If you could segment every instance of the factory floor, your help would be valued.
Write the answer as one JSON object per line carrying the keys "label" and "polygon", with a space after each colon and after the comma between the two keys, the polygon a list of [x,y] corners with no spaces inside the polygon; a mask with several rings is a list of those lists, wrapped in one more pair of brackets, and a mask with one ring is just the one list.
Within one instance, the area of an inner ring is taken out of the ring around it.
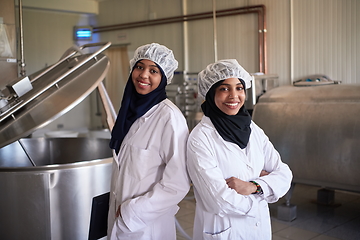
{"label": "factory floor", "polygon": [[[277,207],[285,202],[284,198],[280,199],[277,203],[269,204],[272,224],[273,240],[283,240],[287,239],[294,240],[335,240],[339,239],[344,240],[360,240],[360,194],[335,190],[334,202],[331,206],[316,204],[319,187],[310,186],[301,184],[296,184],[291,199],[291,204],[296,205],[296,217],[292,222],[277,220]],[[176,216],[179,223],[188,236],[192,236],[193,226],[193,221],[195,209],[195,202],[192,189],[186,198],[179,204],[180,209]],[[177,232],[177,240],[189,240],[179,230]]]}

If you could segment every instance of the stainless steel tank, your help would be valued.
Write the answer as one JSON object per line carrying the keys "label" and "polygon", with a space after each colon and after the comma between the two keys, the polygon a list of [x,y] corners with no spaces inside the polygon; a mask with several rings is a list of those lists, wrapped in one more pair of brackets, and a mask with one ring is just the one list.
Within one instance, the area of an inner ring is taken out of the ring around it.
{"label": "stainless steel tank", "polygon": [[[0,239],[14,240],[25,239],[73,239],[88,239],[92,215],[93,199],[97,196],[105,194],[110,191],[110,181],[112,157],[112,153],[108,145],[109,139],[81,138],[27,138],[33,131],[44,126],[74,107],[94,90],[98,87],[103,98],[105,90],[102,83],[110,64],[108,58],[102,53],[111,43],[95,43],[85,45],[75,49],[69,49],[59,61],[53,65],[29,76],[19,78],[5,86],[0,92]],[[83,54],[82,49],[86,47],[95,47],[100,48],[93,53]]]}
{"label": "stainless steel tank", "polygon": [[93,197],[109,192],[112,156],[107,139],[75,138],[24,138],[0,149],[0,233],[1,239],[13,240],[26,239],[88,239],[90,221]]}
{"label": "stainless steel tank", "polygon": [[284,86],[272,89],[263,95],[255,106],[252,119],[263,129],[279,152],[283,161],[289,164],[294,176],[293,182],[313,185],[326,188],[360,192],[360,85],[340,85],[333,84],[327,85],[301,87],[291,86]]}

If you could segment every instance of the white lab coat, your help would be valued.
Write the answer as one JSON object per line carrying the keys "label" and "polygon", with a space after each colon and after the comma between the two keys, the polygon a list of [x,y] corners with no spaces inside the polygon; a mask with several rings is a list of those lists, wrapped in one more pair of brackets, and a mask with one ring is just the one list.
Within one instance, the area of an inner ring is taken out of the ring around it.
{"label": "white lab coat", "polygon": [[[251,134],[247,147],[242,149],[233,143],[223,140],[208,117],[203,116],[202,121],[191,131],[187,145],[187,165],[189,174],[194,186],[196,201],[196,211],[194,225],[194,240],[208,239],[255,240],[271,239],[271,227],[268,203],[275,202],[289,190],[292,177],[292,173],[288,166],[282,162],[280,156],[262,130],[252,121],[251,126]],[[255,180],[263,189],[264,195],[252,194],[248,196],[242,195],[227,186],[225,179],[235,177],[245,181]],[[271,173],[267,176],[259,177],[262,169]]]}
{"label": "white lab coat", "polygon": [[[126,240],[149,239],[153,240],[176,239],[175,215],[179,208],[177,204],[184,198],[190,187],[190,181],[186,169],[186,143],[188,136],[188,129],[185,118],[178,108],[170,100],[166,99],[153,107],[141,117],[134,122],[123,141],[118,155],[114,157],[112,177],[108,223],[108,238]],[[121,204],[121,217],[115,219],[116,208]]]}

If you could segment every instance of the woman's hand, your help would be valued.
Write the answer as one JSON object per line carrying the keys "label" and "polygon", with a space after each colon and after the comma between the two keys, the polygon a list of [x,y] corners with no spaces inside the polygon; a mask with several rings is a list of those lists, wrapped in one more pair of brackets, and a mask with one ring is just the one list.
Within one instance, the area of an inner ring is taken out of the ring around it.
{"label": "woman's hand", "polygon": [[265,176],[271,173],[264,170],[262,170],[260,174],[260,177]]}
{"label": "woman's hand", "polygon": [[257,188],[256,185],[250,182],[243,181],[237,178],[233,177],[226,179],[226,182],[229,188],[233,189],[239,194],[245,195],[249,195],[255,192],[256,192]]}
{"label": "woman's hand", "polygon": [[[256,185],[250,182],[243,181],[237,178],[233,177],[226,179],[226,182],[229,188],[233,189],[239,194],[245,195],[249,195],[255,192],[256,192],[257,188]],[[264,170],[262,170],[260,174],[260,177],[265,176],[270,174],[271,173]]]}

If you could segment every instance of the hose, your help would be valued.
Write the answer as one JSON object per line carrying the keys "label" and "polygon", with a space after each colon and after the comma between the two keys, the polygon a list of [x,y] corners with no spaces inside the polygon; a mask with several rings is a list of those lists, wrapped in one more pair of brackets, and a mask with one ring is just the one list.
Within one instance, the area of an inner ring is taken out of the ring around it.
{"label": "hose", "polygon": [[186,239],[191,240],[193,239],[185,232],[185,231],[181,226],[177,219],[176,220],[176,216],[175,219],[176,227],[178,230]]}

